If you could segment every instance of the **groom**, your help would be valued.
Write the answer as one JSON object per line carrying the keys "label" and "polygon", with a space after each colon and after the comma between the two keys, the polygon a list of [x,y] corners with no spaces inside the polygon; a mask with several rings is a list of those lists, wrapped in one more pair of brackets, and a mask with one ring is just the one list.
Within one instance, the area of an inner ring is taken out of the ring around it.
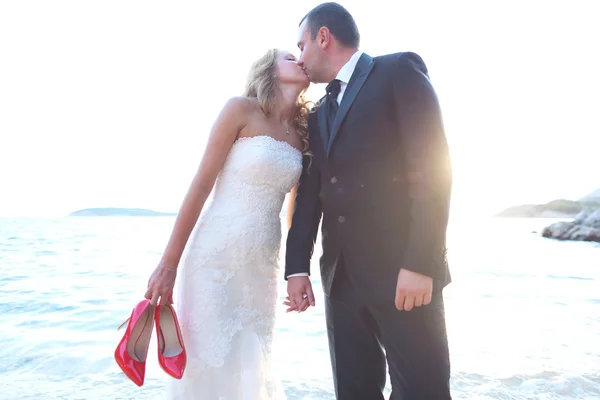
{"label": "groom", "polygon": [[311,258],[321,217],[323,254],[320,261],[330,352],[337,398],[341,400],[380,400],[386,379],[386,357],[390,372],[392,388],[391,400],[451,400],[449,387],[450,367],[442,289],[451,281],[446,258],[446,237],[452,181],[450,161],[439,104],[422,59],[414,53],[398,53],[373,58],[359,50],[359,32],[351,15],[338,3],[325,3],[316,7],[303,18],[299,27],[300,64],[314,83],[328,83],[325,97],[320,101],[318,111],[308,119],[312,159],[307,157],[297,193],[292,225],[288,235],[285,270],[291,307],[302,310],[315,303],[309,276]]}

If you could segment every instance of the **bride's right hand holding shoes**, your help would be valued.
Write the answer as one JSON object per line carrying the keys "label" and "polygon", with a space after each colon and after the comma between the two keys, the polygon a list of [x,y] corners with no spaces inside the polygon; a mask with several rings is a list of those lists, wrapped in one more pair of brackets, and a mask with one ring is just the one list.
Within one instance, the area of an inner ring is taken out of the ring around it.
{"label": "bride's right hand holding shoes", "polygon": [[172,296],[178,269],[163,266],[161,262],[155,269],[148,282],[148,287],[144,297],[150,300],[150,303],[153,307],[160,303],[161,304],[172,304],[173,302]]}

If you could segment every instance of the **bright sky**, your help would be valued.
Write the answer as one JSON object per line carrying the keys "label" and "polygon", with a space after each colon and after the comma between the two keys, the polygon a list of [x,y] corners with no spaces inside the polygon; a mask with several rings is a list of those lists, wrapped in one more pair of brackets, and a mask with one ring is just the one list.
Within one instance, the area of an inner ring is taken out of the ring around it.
{"label": "bright sky", "polygon": [[[296,50],[297,25],[301,17],[318,3],[274,0],[202,2],[112,1],[53,1],[7,1],[0,3],[0,216],[59,216],[86,207],[141,207],[164,211],[176,211],[201,158],[209,128],[226,98],[241,94],[249,65],[271,46]],[[415,51],[424,58],[441,102],[454,165],[453,214],[492,213],[508,206],[528,202],[544,202],[559,197],[577,198],[599,187],[598,155],[600,150],[600,72],[598,5],[597,1],[389,1],[340,1],[354,15],[362,36],[361,49],[373,56],[394,52]],[[309,93],[315,99],[321,96],[322,86],[314,86]]]}

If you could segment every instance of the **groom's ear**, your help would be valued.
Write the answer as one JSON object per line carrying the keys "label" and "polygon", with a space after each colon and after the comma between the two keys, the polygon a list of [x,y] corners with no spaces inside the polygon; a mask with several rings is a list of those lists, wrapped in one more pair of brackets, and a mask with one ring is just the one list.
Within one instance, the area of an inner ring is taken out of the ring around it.
{"label": "groom's ear", "polygon": [[325,49],[331,44],[333,37],[330,31],[327,27],[321,27],[319,31],[317,36],[317,40],[319,45],[322,49]]}

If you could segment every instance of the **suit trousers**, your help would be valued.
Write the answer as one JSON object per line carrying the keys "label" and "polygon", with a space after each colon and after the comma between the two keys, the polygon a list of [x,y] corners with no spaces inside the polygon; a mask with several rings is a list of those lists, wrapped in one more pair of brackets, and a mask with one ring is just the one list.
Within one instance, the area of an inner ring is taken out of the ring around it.
{"label": "suit trousers", "polygon": [[386,381],[386,364],[389,368],[392,390],[390,400],[451,400],[449,384],[450,366],[443,297],[440,283],[434,280],[434,291],[430,305],[413,308],[410,312],[396,310],[393,298],[384,303],[371,303],[364,300],[356,286],[361,282],[353,282],[348,273],[342,254],[340,254],[330,296],[325,296],[325,304],[329,347],[337,400],[384,400],[383,391]]}

